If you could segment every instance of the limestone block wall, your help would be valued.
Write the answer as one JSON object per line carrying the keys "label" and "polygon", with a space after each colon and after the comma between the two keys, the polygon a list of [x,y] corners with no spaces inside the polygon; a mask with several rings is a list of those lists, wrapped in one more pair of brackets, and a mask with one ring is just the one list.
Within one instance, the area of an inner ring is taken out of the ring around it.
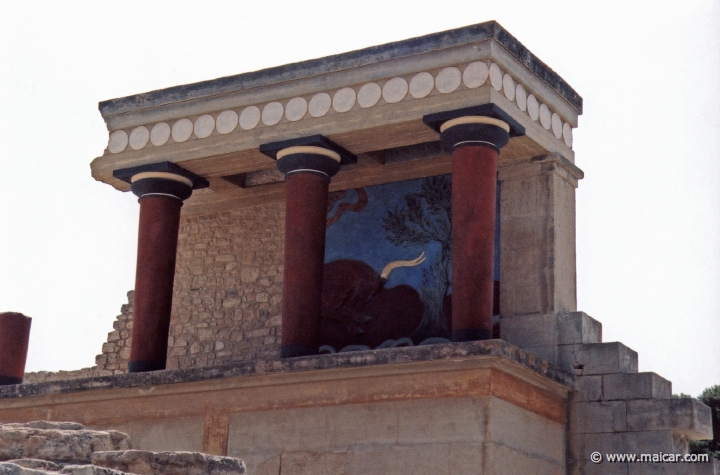
{"label": "limestone block wall", "polygon": [[[181,219],[180,227],[167,365],[168,369],[203,367],[238,361],[277,356],[280,341],[281,307],[283,269],[284,207],[282,202],[231,211]],[[127,364],[130,354],[134,292],[131,291],[116,320],[100,355],[96,357],[96,375],[118,374],[127,372]]]}

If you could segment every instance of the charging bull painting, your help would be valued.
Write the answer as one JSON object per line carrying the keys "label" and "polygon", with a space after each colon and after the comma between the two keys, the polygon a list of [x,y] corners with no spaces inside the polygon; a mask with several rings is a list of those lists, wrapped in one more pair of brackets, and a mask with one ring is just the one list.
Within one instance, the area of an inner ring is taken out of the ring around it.
{"label": "charging bull painting", "polygon": [[329,202],[322,307],[321,342],[338,350],[349,345],[364,345],[375,348],[387,341],[408,338],[416,344],[429,337],[448,337],[449,331],[451,280],[451,179],[446,175],[332,193]]}

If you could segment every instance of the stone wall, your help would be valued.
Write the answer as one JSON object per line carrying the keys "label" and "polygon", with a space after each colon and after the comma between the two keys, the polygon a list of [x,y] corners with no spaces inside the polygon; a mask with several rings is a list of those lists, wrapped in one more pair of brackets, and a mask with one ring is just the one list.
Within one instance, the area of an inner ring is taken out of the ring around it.
{"label": "stone wall", "polygon": [[[237,361],[277,356],[280,341],[281,305],[283,266],[284,208],[282,202],[238,210],[181,219],[167,365],[168,369],[212,366]],[[134,291],[128,292],[128,304],[123,305],[100,355],[96,357],[96,375],[127,373],[127,364],[130,354]]]}

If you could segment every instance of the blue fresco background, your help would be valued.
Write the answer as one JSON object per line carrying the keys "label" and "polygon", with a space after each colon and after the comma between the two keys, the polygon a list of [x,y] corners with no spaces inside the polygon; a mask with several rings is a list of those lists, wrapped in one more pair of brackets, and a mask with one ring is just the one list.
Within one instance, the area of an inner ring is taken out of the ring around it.
{"label": "blue fresco background", "polygon": [[[416,258],[424,250],[427,258],[420,266],[395,269],[390,275],[386,287],[390,288],[401,284],[406,284],[418,289],[422,286],[422,269],[430,267],[440,251],[440,243],[432,242],[422,246],[404,247],[393,244],[386,239],[387,232],[383,228],[383,220],[387,215],[388,211],[404,205],[406,195],[410,193],[420,193],[423,178],[366,187],[364,189],[368,196],[368,204],[361,212],[345,211],[339,220],[327,228],[325,262],[341,259],[357,259],[369,264],[379,274],[388,262],[399,259],[408,260]],[[499,244],[500,226],[500,182],[497,186],[496,219],[495,258],[494,279],[500,280]],[[334,204],[328,213],[328,218],[334,215],[340,203],[356,203],[359,199],[356,190],[348,190],[346,197]]]}
{"label": "blue fresco background", "polygon": [[[387,232],[383,229],[383,220],[389,211],[403,205],[407,194],[420,191],[422,179],[411,180],[367,187],[364,188],[368,196],[368,204],[361,212],[345,211],[339,220],[327,228],[325,262],[341,259],[355,259],[363,261],[375,269],[378,275],[387,263],[397,259],[410,260],[416,258],[421,252],[426,251],[426,261],[416,267],[402,267],[392,271],[386,284],[386,289],[401,284],[407,284],[418,290],[422,284],[422,270],[431,266],[440,250],[440,243],[432,242],[422,246],[403,247],[393,244],[386,239]],[[348,190],[347,196],[331,208],[328,217],[334,215],[340,202],[349,202],[354,203],[358,201],[358,193],[354,190]]]}

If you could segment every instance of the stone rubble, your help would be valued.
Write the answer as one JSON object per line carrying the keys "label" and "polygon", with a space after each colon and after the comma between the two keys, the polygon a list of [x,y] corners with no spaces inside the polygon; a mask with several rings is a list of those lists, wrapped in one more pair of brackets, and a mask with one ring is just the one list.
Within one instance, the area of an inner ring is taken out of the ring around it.
{"label": "stone rubble", "polygon": [[81,424],[70,422],[36,421],[25,423],[0,424],[0,475],[55,475],[59,474],[74,475],[240,475],[246,473],[244,461],[238,459],[191,452],[164,452],[160,453],[132,450],[128,435],[117,431],[104,431],[88,430]]}

